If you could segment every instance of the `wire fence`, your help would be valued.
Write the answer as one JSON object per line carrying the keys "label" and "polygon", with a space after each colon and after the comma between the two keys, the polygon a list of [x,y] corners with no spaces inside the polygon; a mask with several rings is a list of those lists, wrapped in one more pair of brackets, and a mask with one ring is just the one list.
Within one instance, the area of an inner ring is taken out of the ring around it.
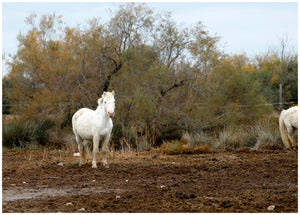
{"label": "wire fence", "polygon": [[[292,101],[292,102],[276,103],[270,103],[254,105],[252,106],[264,106],[281,105],[289,105],[298,104],[298,101]],[[2,107],[6,107],[23,106],[29,106],[29,104],[26,104],[23,103],[19,104],[2,104]],[[59,105],[66,106],[75,104],[73,103],[60,103]],[[248,107],[252,105],[238,105],[236,107],[242,108],[244,107]],[[201,103],[202,104],[198,104],[201,106],[214,107],[214,106],[209,105]],[[49,105],[51,105],[54,103],[49,103]],[[217,107],[216,105],[215,107]]]}
{"label": "wire fence", "polygon": [[[271,103],[252,105],[237,105],[233,107],[240,108],[256,107],[265,106],[274,106],[274,108],[278,108],[279,110],[283,109],[283,105],[287,105],[289,106],[294,105],[298,105],[298,101],[294,101],[290,102],[286,102],[280,103],[281,102],[275,103]],[[2,112],[3,114],[3,110],[7,108],[8,107],[20,107],[20,110],[18,111],[22,112],[23,107],[26,107],[30,105],[28,104],[21,103],[19,104],[2,104]],[[199,103],[201,104],[198,104],[200,109],[213,108],[218,107],[220,106],[214,105],[210,105],[203,103]],[[60,103],[58,104],[60,108],[68,106],[72,106],[75,104],[70,102],[68,103]],[[49,105],[46,104],[48,107],[53,106],[53,104],[49,104]],[[44,104],[43,104],[44,107],[46,105]]]}

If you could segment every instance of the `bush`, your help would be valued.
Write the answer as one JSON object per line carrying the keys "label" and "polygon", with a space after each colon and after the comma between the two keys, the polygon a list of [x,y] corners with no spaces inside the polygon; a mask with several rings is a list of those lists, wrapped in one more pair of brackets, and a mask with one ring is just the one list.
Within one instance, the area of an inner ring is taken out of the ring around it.
{"label": "bush", "polygon": [[27,145],[28,144],[37,144],[44,145],[48,143],[49,141],[49,129],[53,127],[55,124],[53,121],[49,120],[24,120],[20,119],[15,121],[4,123],[3,124],[3,135],[2,140],[3,146],[11,148],[14,147],[23,147]]}

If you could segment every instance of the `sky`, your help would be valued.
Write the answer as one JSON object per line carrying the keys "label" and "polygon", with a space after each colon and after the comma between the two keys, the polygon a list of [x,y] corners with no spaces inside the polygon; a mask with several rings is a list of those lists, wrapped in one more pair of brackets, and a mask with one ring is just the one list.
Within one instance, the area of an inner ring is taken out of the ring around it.
{"label": "sky", "polygon": [[[263,3],[257,2],[233,2],[229,3],[223,2],[215,2],[211,3],[199,2],[146,2],[146,5],[156,12],[171,12],[173,19],[183,26],[191,26],[200,20],[212,36],[215,35],[221,37],[220,43],[225,53],[232,54],[245,54],[249,57],[253,57],[257,54],[265,53],[270,47],[279,46],[280,40],[284,37],[288,38],[288,46],[294,53],[298,51],[298,2],[267,2]],[[107,22],[110,18],[109,9],[117,10],[119,5],[126,3],[102,2],[91,2],[87,3],[79,2],[66,2],[62,3],[58,2],[16,2],[2,1],[2,55],[8,57],[15,55],[18,49],[18,43],[16,38],[19,33],[26,34],[30,27],[24,22],[25,18],[34,12],[38,15],[49,14],[54,12],[58,15],[62,15],[62,19],[66,26],[74,27],[79,24],[84,25],[89,20],[96,17],[101,17],[103,23]],[[7,74],[7,68],[2,64],[3,75]]]}

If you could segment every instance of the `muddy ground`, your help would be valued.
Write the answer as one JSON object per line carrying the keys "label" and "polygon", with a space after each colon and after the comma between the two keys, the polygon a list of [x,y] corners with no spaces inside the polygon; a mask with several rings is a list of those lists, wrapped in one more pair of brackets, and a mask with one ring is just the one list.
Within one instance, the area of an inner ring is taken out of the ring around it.
{"label": "muddy ground", "polygon": [[110,154],[109,159],[110,168],[104,169],[99,162],[97,169],[92,169],[90,163],[79,168],[77,158],[71,153],[61,150],[40,150],[36,151],[8,152],[3,152],[3,176],[2,180],[3,186],[2,196],[3,212],[298,212],[298,167],[297,152],[291,152],[282,150],[258,151],[251,151],[246,149],[233,152],[225,152],[195,155],[164,155],[154,151],[139,153],[132,152],[124,154]]}

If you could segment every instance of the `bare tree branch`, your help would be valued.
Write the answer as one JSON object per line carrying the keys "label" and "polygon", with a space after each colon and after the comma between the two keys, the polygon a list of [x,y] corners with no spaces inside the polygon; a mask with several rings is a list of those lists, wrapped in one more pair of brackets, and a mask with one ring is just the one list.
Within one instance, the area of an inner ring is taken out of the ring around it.
{"label": "bare tree branch", "polygon": [[162,88],[161,92],[160,92],[162,97],[164,97],[166,94],[167,93],[173,89],[176,88],[183,86],[185,84],[184,81],[185,80],[182,80],[178,83],[177,84],[175,80],[175,83],[173,85],[168,88],[164,90]]}

